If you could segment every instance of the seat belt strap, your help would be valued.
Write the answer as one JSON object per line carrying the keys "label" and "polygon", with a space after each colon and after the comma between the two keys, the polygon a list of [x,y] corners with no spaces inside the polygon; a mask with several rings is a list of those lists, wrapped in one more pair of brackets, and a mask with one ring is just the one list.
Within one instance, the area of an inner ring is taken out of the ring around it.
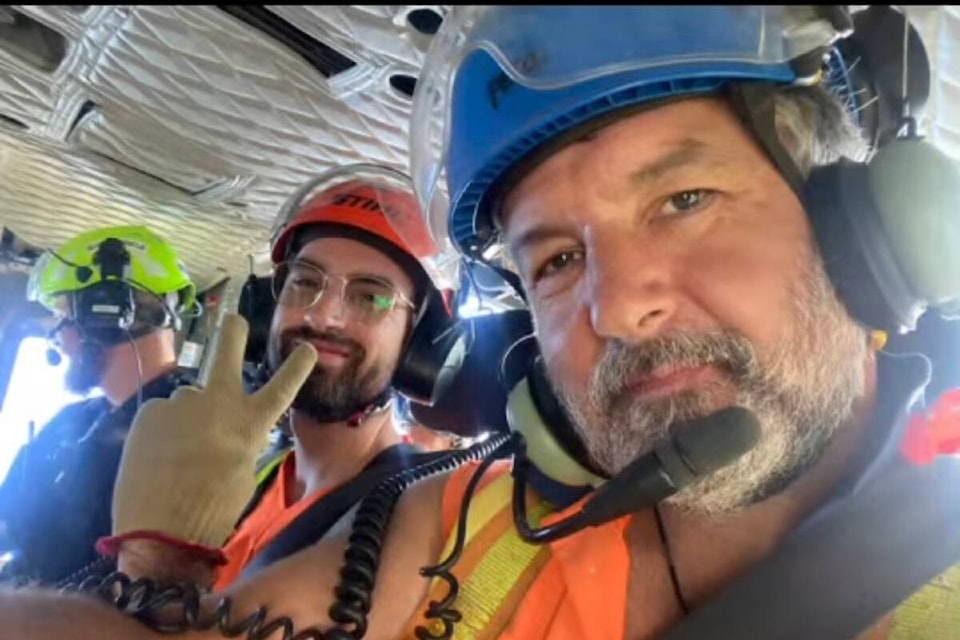
{"label": "seat belt strap", "polygon": [[765,560],[665,633],[662,640],[752,640],[759,637],[768,640],[852,640],[916,591],[960,561],[960,462],[943,456],[928,466],[918,467],[901,460],[894,462],[878,479],[799,532]]}
{"label": "seat belt strap", "polygon": [[405,444],[397,444],[383,451],[362,471],[308,507],[255,556],[251,560],[240,575],[245,578],[274,562],[286,557],[318,541],[352,508],[383,481],[394,475],[419,464],[438,458],[448,452],[423,452],[417,447]]}

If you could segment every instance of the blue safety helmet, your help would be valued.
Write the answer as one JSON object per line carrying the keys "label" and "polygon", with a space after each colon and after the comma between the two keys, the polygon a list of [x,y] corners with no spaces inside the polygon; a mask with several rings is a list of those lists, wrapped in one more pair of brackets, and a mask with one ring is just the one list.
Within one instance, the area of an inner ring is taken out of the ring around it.
{"label": "blue safety helmet", "polygon": [[555,6],[455,7],[445,20],[426,59],[414,103],[411,131],[411,170],[428,226],[440,248],[482,259],[495,238],[493,193],[497,185],[517,163],[547,142],[584,123],[624,108],[665,98],[713,93],[732,81],[757,81],[801,85],[830,81],[855,113],[857,97],[850,89],[842,61],[831,45],[851,32],[833,7],[795,6],[640,6]]}

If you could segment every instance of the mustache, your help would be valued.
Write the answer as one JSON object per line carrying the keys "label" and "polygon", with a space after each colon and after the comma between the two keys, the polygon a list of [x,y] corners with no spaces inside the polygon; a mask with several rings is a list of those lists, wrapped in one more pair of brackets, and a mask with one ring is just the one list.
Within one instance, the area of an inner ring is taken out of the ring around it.
{"label": "mustache", "polygon": [[710,365],[715,366],[728,375],[735,384],[745,384],[756,376],[758,371],[757,356],[752,344],[743,335],[730,331],[698,334],[684,331],[675,331],[638,343],[610,342],[593,374],[590,386],[592,396],[603,405],[613,402],[638,378],[650,375],[655,370],[662,367],[698,367]]}
{"label": "mustache", "polygon": [[327,342],[342,348],[348,352],[351,359],[362,359],[365,354],[365,349],[359,343],[334,332],[320,332],[304,326],[284,330],[279,336],[284,356],[288,356],[294,349],[296,340]]}

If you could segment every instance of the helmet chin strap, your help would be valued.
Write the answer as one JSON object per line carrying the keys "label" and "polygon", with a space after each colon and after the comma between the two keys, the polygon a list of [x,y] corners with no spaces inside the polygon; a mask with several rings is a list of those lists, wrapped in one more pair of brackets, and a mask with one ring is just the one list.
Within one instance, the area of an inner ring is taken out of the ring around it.
{"label": "helmet chin strap", "polygon": [[347,426],[354,428],[358,427],[364,423],[370,416],[386,409],[391,405],[393,398],[390,387],[388,387],[372,402],[362,409],[349,416],[346,421]]}

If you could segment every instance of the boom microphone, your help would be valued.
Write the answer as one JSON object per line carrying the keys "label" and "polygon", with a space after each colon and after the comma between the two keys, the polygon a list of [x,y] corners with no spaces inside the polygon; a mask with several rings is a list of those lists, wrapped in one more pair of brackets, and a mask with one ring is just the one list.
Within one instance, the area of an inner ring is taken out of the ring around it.
{"label": "boom microphone", "polygon": [[47,333],[47,338],[48,346],[46,352],[46,359],[48,364],[53,367],[59,366],[62,362],[62,355],[55,349],[50,344],[56,335],[65,324],[65,320],[63,320]]}
{"label": "boom microphone", "polygon": [[[599,488],[575,515],[542,529],[532,530],[527,523],[525,503],[525,482],[514,482],[514,519],[521,536],[531,542],[547,542],[567,536],[588,526],[597,526],[631,513],[635,513],[651,507],[704,477],[736,461],[755,446],[760,436],[759,422],[753,413],[743,407],[733,406],[681,425],[666,443],[640,457]],[[523,475],[522,468],[518,477]]]}
{"label": "boom microphone", "polygon": [[583,507],[582,512],[590,527],[651,507],[704,477],[734,462],[754,447],[759,439],[760,431],[757,418],[744,407],[734,406],[684,424],[669,441],[637,459],[616,476],[598,489],[594,495]]}
{"label": "boom microphone", "polygon": [[62,357],[58,351],[52,347],[48,347],[46,351],[46,358],[47,362],[50,366],[55,367],[59,366],[62,362]]}

